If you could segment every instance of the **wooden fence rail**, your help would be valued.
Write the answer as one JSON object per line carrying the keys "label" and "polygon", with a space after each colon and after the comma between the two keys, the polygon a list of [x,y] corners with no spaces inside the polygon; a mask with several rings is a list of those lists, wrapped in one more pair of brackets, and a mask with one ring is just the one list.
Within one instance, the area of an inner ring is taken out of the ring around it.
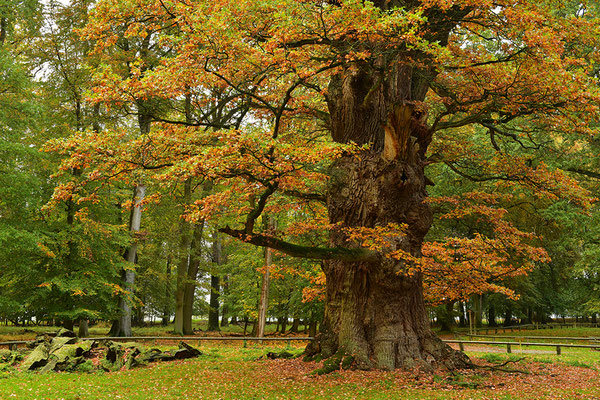
{"label": "wooden fence rail", "polygon": [[[516,331],[527,330],[539,330],[548,329],[576,327],[591,327],[598,328],[600,327],[600,323],[586,323],[582,322],[580,323],[560,323],[538,324],[529,324],[506,326],[490,327],[486,327],[472,328],[472,331],[477,332],[481,332],[485,331],[487,335],[490,331],[496,334],[501,331],[505,333],[508,331],[512,332]],[[460,328],[456,331],[465,332],[469,332],[471,328]]]}
{"label": "wooden fence rail", "polygon": [[507,349],[507,353],[512,353],[512,346],[516,345],[521,346],[555,347],[557,355],[560,355],[563,347],[576,348],[585,348],[597,350],[600,350],[600,344],[596,345],[569,344],[565,343],[547,343],[525,342],[516,342],[514,341],[510,342],[488,341],[475,341],[453,340],[442,340],[446,343],[454,343],[459,344],[460,351],[464,351],[464,344],[478,344],[501,345],[505,345]]}
{"label": "wooden fence rail", "polygon": [[[100,340],[123,341],[132,341],[147,340],[156,341],[160,340],[179,341],[198,341],[198,344],[203,341],[244,341],[244,348],[248,341],[256,341],[260,343],[264,341],[286,341],[288,345],[291,345],[291,341],[310,341],[314,339],[313,337],[261,337],[195,337],[149,336],[140,336],[136,337],[105,337],[83,338],[81,340]],[[446,343],[452,343],[459,344],[461,351],[464,351],[464,344],[475,344],[504,345],[507,349],[507,353],[511,353],[513,345],[526,346],[553,347],[556,349],[556,353],[560,356],[562,348],[584,348],[600,350],[600,344],[596,345],[590,345],[559,343],[516,342],[482,341],[477,341],[455,340],[442,340]],[[11,349],[16,349],[19,344],[25,344],[34,343],[34,341],[10,341],[6,342],[0,342],[0,346],[7,346]]]}
{"label": "wooden fence rail", "polygon": [[[261,343],[264,341],[286,341],[289,347],[292,341],[312,341],[314,337],[229,337],[197,337],[183,336],[179,337],[171,336],[136,336],[132,337],[98,337],[80,338],[85,341],[94,340],[129,341],[156,341],[160,340],[167,341],[198,341],[198,344],[203,341],[244,341],[244,347],[246,347],[248,341],[257,341]],[[36,342],[35,341],[28,341],[14,341],[0,342],[0,346],[6,346],[10,349],[16,349],[21,344],[28,344]]]}
{"label": "wooden fence rail", "polygon": [[490,338],[513,339],[530,339],[537,340],[535,339],[544,340],[563,340],[580,341],[584,341],[595,342],[600,341],[600,337],[577,337],[543,336],[522,336],[500,335],[488,335],[466,334],[462,334],[462,333],[455,336],[461,336],[475,338]]}

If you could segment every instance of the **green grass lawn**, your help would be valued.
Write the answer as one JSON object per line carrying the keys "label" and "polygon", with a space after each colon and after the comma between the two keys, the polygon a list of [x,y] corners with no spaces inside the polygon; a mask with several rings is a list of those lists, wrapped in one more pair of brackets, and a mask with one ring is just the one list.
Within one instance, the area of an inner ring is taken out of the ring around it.
{"label": "green grass lawn", "polygon": [[[518,331],[502,333],[498,333],[496,338],[488,338],[482,337],[470,338],[459,335],[462,339],[478,341],[489,341],[516,342],[511,346],[513,354],[523,356],[522,350],[533,350],[554,353],[557,347],[535,346],[520,346],[518,341],[529,342],[552,343],[569,343],[587,345],[598,344],[600,349],[600,342],[584,341],[573,341],[565,339],[539,339],[536,337],[600,337],[600,328],[596,328],[579,327],[577,328],[568,328]],[[579,348],[561,347],[561,355],[551,354],[527,354],[527,358],[542,362],[559,362],[571,365],[576,365],[600,369],[600,351],[591,349]],[[496,347],[500,350],[505,351],[507,346],[501,345],[486,345],[492,347]],[[530,339],[524,339],[512,338],[512,336],[519,337],[533,337]]]}
{"label": "green grass lawn", "polygon": [[[145,368],[109,373],[56,373],[44,374],[13,371],[0,372],[0,399],[239,399],[542,399],[572,398],[587,399],[600,398],[600,384],[588,378],[599,379],[600,374],[590,367],[570,366],[552,357],[541,358],[533,357],[510,365],[518,370],[535,365],[535,374],[518,374],[479,372],[459,373],[455,375],[421,374],[375,371],[343,371],[324,376],[313,376],[309,374],[317,365],[298,360],[276,360],[258,359],[269,351],[278,351],[286,347],[267,347],[252,345],[247,348],[232,345],[213,347],[201,347],[204,354],[199,359],[155,364]],[[490,361],[496,363],[517,359],[515,355],[472,353],[468,355],[480,357],[477,362]],[[295,347],[290,350],[298,355],[303,348]],[[531,359],[539,359],[542,363],[530,363]],[[581,378],[590,380],[589,384],[582,383]]]}
{"label": "green grass lawn", "polygon": [[[550,354],[506,354],[471,352],[467,354],[478,364],[512,362],[505,367],[517,370],[525,370],[530,373],[491,372],[485,369],[462,371],[452,374],[441,372],[432,373],[368,371],[342,371],[323,376],[314,376],[309,373],[318,365],[299,360],[268,360],[263,357],[269,351],[279,351],[286,348],[285,344],[278,346],[251,344],[245,349],[240,343],[227,344],[211,343],[199,347],[205,353],[196,359],[167,363],[157,363],[147,367],[128,371],[85,373],[53,373],[45,374],[21,372],[14,370],[0,371],[0,399],[245,399],[486,399],[600,399],[600,352],[584,349],[565,349],[561,356]],[[142,331],[137,330],[136,335],[158,335],[168,332],[168,328]],[[0,334],[11,336],[11,329],[0,328]],[[299,355],[303,350],[299,344],[290,350]],[[568,336],[576,336],[574,331]],[[51,330],[43,327],[41,331]]]}

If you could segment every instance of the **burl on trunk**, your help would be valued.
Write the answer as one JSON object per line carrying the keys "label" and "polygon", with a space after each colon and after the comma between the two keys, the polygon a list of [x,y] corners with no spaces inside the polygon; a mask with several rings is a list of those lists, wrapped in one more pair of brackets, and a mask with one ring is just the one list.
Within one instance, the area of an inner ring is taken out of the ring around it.
{"label": "burl on trunk", "polygon": [[[357,247],[349,240],[346,228],[386,226],[390,223],[407,226],[405,234],[394,239],[391,247],[402,250],[419,258],[423,240],[432,223],[431,211],[426,203],[425,151],[431,140],[431,133],[424,124],[422,116],[415,105],[424,99],[428,85],[408,67],[395,66],[379,84],[371,70],[350,67],[331,81],[328,100],[334,140],[345,143],[352,141],[360,145],[369,144],[369,149],[343,156],[333,165],[328,197],[329,222],[339,224],[330,237],[330,247]],[[324,321],[318,342],[306,348],[308,355],[319,353],[324,357],[343,354],[351,355],[358,368],[378,368],[385,369],[445,366],[451,368],[465,367],[470,362],[465,355],[452,349],[441,341],[430,329],[423,298],[422,276],[419,272],[406,274],[406,262],[380,255],[377,261],[361,262],[330,260],[324,263],[326,279],[326,308]]]}

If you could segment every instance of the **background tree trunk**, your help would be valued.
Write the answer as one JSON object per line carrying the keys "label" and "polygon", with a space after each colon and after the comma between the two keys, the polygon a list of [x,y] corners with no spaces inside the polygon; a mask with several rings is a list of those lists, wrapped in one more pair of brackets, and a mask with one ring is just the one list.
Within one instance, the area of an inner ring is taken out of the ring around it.
{"label": "background tree trunk", "polygon": [[308,336],[311,337],[315,337],[317,334],[318,321],[314,320],[311,319],[310,323],[309,324]]}
{"label": "background tree trunk", "polygon": [[508,304],[505,310],[504,321],[503,325],[506,326],[510,326],[512,323],[512,315],[513,317],[512,310],[512,305]]}
{"label": "background tree trunk", "polygon": [[282,334],[284,334],[286,332],[287,326],[287,316],[284,316],[279,318],[281,327],[280,332]]}
{"label": "background tree trunk", "polygon": [[[229,279],[228,275],[224,275],[222,279],[221,286],[225,299],[221,307],[222,314],[221,319],[221,328],[229,326],[229,308],[227,302],[227,297],[229,293]],[[233,322],[233,317],[232,320]]]}
{"label": "background tree trunk", "polygon": [[[263,275],[261,290],[258,309],[257,333],[257,337],[264,337],[266,320],[268,305],[269,288],[270,278],[270,273],[269,269],[272,263],[272,250],[267,247],[264,249],[265,257],[265,271]],[[270,232],[270,234],[274,234],[274,223],[272,217],[268,216],[264,216],[266,222],[265,225],[265,230]]]}
{"label": "background tree trunk", "polygon": [[171,288],[171,257],[169,254],[166,265],[165,278],[165,299],[163,307],[163,313],[161,323],[162,326],[166,326],[170,323],[171,309],[170,311]]}
{"label": "background tree trunk", "polygon": [[442,332],[448,332],[452,331],[452,329],[455,323],[454,318],[454,305],[455,301],[452,301],[445,304],[442,308],[438,308],[437,316],[439,325]]}
{"label": "background tree trunk", "polygon": [[185,283],[183,302],[183,335],[193,334],[193,328],[192,324],[193,316],[193,308],[195,297],[196,284],[201,258],[201,247],[204,222],[200,221],[194,228],[193,238],[190,249],[190,260],[187,273],[187,279]]}
{"label": "background tree trunk", "polygon": [[[141,226],[142,208],[141,204],[145,196],[146,186],[139,184],[134,189],[134,204],[130,218],[130,230],[134,235],[134,239],[132,243],[125,253],[125,259],[133,266],[137,260],[137,241],[135,238],[135,234],[139,232]],[[111,336],[116,336],[125,337],[132,336],[131,324],[132,320],[131,300],[125,296],[121,296],[119,303],[119,309],[121,314],[111,329]],[[131,297],[133,297],[134,289],[135,272],[133,268],[127,268],[122,271],[122,279],[123,289],[127,291]]]}
{"label": "background tree trunk", "polygon": [[292,322],[292,325],[289,332],[292,333],[299,333],[299,331],[300,319],[296,318],[294,318]]}
{"label": "background tree trunk", "polygon": [[482,318],[483,314],[482,299],[482,295],[478,294],[474,294],[471,298],[472,305],[473,309],[474,322],[474,326],[478,328],[482,327]]}
{"label": "background tree trunk", "polygon": [[469,324],[465,315],[466,311],[464,302],[460,301],[459,302],[459,326],[461,327],[465,327]]}
{"label": "background tree trunk", "polygon": [[[218,275],[214,274],[211,277],[211,290],[209,304],[208,329],[210,331],[220,331],[219,322],[219,307],[220,285],[220,280]],[[215,232],[216,236],[213,243],[213,260],[216,265],[221,265],[222,261],[222,245],[220,236]]]}
{"label": "background tree trunk", "polygon": [[[191,240],[190,223],[181,215],[179,223],[180,244],[179,247],[179,259],[177,267],[177,277],[175,299],[175,312],[174,333],[179,334],[183,334],[184,314],[184,301],[186,285],[186,280],[190,263],[190,246]],[[184,191],[182,203],[185,206],[191,203],[191,177],[184,182]]]}
{"label": "background tree trunk", "polygon": [[83,318],[79,320],[78,335],[79,338],[87,338],[89,335],[89,327],[88,320]]}
{"label": "background tree trunk", "polygon": [[[125,337],[132,336],[131,324],[132,320],[131,299],[134,295],[134,289],[135,271],[132,267],[122,270],[122,285],[125,290],[130,293],[130,300],[121,295],[118,307],[120,311],[120,317],[113,324],[111,328],[111,336],[118,336]],[[137,264],[137,241],[134,236],[140,231],[141,224],[142,210],[141,204],[145,196],[146,188],[143,184],[137,183],[133,192],[133,208],[130,214],[130,230],[135,238],[125,254],[125,259],[132,265]],[[152,118],[152,112],[147,101],[138,99],[136,102],[138,114],[137,118],[140,135],[147,135],[150,133]],[[144,42],[146,46],[149,44],[150,35]]]}

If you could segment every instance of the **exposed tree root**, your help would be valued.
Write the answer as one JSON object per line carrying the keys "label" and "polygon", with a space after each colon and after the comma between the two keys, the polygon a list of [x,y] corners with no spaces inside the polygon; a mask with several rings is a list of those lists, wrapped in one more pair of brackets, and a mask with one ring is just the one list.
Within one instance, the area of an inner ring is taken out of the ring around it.
{"label": "exposed tree root", "polygon": [[339,349],[334,355],[330,357],[325,360],[322,367],[315,370],[310,373],[313,375],[323,375],[331,373],[338,370],[343,370],[350,369],[353,365],[355,360],[353,356],[348,354],[342,349]]}
{"label": "exposed tree root", "polygon": [[490,365],[478,365],[471,362],[469,366],[474,369],[484,369],[494,371],[498,371],[502,372],[513,373],[530,374],[530,372],[524,370],[504,368],[503,367],[511,363],[517,363],[525,359],[525,357],[514,360],[509,360],[505,362],[500,364]]}

